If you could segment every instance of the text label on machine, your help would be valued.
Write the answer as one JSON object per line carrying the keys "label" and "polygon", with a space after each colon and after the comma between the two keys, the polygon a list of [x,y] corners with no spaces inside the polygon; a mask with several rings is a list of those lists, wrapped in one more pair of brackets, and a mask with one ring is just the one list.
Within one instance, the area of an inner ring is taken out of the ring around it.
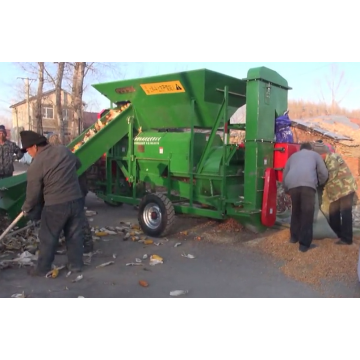
{"label": "text label on machine", "polygon": [[147,95],[171,94],[178,93],[185,93],[185,90],[183,86],[180,81],[170,81],[168,82],[155,83],[147,84],[142,84],[140,85],[146,94]]}
{"label": "text label on machine", "polygon": [[159,145],[161,138],[162,137],[136,137],[138,138],[134,139],[134,144],[137,145]]}

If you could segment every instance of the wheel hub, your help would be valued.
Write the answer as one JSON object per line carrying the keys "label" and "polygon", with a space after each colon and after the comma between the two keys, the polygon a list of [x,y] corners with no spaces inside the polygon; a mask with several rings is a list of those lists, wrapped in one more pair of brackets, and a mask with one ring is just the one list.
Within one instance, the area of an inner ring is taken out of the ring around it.
{"label": "wheel hub", "polygon": [[162,214],[160,208],[157,204],[153,203],[151,203],[145,206],[143,213],[143,219],[146,226],[152,230],[155,230],[161,226],[162,220]]}

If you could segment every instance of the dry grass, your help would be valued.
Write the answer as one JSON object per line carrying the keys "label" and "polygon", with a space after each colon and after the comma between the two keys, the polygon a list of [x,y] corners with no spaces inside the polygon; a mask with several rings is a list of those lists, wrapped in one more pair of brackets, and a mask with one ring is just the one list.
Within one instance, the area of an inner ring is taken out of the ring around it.
{"label": "dry grass", "polygon": [[338,246],[334,244],[334,240],[328,239],[313,242],[319,247],[306,253],[299,252],[298,245],[289,244],[290,235],[289,230],[284,230],[274,234],[255,243],[254,247],[267,254],[271,255],[278,260],[284,261],[281,270],[284,274],[296,280],[316,286],[320,286],[322,281],[327,280],[338,280],[345,283],[351,283],[357,280],[357,265],[359,257],[359,251],[360,239],[355,237],[353,246]]}

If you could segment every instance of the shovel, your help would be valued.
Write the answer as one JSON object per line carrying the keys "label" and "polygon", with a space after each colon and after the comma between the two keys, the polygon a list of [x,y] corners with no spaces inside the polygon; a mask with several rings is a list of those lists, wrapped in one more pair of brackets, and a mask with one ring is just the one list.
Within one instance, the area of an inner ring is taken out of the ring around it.
{"label": "shovel", "polygon": [[18,223],[24,216],[24,214],[22,211],[18,216],[11,224],[3,233],[0,237],[0,241],[2,241],[7,235]]}

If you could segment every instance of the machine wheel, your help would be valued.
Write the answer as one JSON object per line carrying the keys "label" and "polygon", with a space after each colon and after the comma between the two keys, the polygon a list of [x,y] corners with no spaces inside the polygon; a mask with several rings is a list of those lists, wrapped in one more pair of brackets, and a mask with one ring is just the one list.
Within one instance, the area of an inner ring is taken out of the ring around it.
{"label": "machine wheel", "polygon": [[139,206],[139,213],[138,218],[140,226],[144,233],[149,236],[156,237],[166,236],[169,232],[175,220],[175,211],[172,203],[165,195],[161,194],[147,194],[142,200]]}

